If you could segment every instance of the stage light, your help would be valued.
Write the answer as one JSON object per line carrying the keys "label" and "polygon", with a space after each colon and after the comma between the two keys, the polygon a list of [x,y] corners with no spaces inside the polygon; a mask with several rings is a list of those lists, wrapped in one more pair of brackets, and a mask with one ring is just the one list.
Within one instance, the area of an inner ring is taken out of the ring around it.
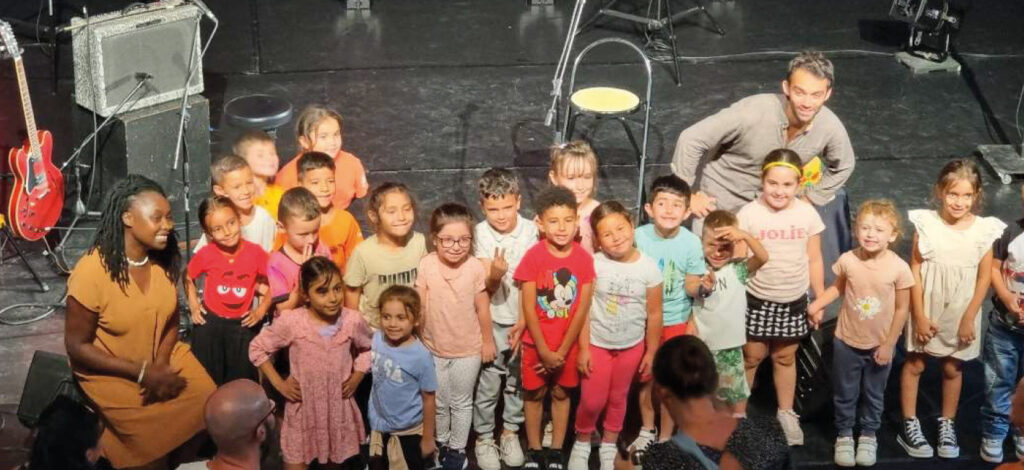
{"label": "stage light", "polygon": [[906,52],[914,56],[934,62],[944,62],[948,57],[952,39],[961,27],[964,15],[962,9],[954,5],[948,0],[894,0],[889,13],[891,17],[906,22],[910,25],[910,32],[906,46]]}

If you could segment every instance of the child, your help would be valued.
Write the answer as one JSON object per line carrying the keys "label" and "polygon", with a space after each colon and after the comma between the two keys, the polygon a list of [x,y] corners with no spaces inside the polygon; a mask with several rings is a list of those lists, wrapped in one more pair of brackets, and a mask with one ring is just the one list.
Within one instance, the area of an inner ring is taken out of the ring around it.
{"label": "child", "polygon": [[376,233],[357,246],[348,260],[345,273],[346,295],[346,307],[360,311],[371,326],[376,329],[380,327],[377,300],[382,292],[389,286],[399,284],[411,287],[415,284],[419,262],[427,254],[424,235],[412,230],[415,220],[416,204],[409,189],[403,183],[385,182],[370,193],[367,204],[367,219],[376,229]]}
{"label": "child", "polygon": [[[578,221],[576,197],[565,187],[544,188],[534,199],[539,230],[544,238],[527,251],[514,274],[514,279],[518,282],[527,331],[522,338],[522,367],[528,447],[526,468],[556,470],[563,468],[561,449],[568,424],[570,403],[567,389],[577,387],[579,379],[576,364],[578,336],[588,317],[594,278],[593,260],[590,254],[575,242]],[[553,428],[551,449],[542,456],[541,428],[544,400],[550,396]]]}
{"label": "child", "polygon": [[[745,373],[742,348],[746,341],[746,286],[751,276],[768,261],[769,255],[760,242],[748,233],[739,229],[737,218],[729,211],[717,210],[705,216],[702,228],[702,242],[704,257],[710,271],[703,277],[694,302],[692,316],[697,336],[705,342],[714,357],[719,379],[716,397],[738,417],[746,417],[746,402],[750,395],[750,389]],[[747,259],[746,253],[736,249],[744,245],[749,248],[753,255]]]}
{"label": "child", "polygon": [[[644,205],[645,212],[654,222],[636,228],[635,238],[638,249],[645,255],[656,261],[663,274],[663,325],[661,342],[688,332],[692,301],[706,271],[700,239],[680,224],[686,219],[690,193],[690,189],[687,183],[675,175],[667,175],[655,179],[651,186],[650,193],[651,200]],[[632,450],[643,450],[655,440],[655,409],[653,403],[653,383],[649,374],[641,379],[639,396],[642,426],[638,436],[630,446]],[[672,418],[665,407],[661,407],[661,429],[657,437],[659,442],[667,440],[674,434]]]}
{"label": "child", "polygon": [[420,261],[415,287],[424,303],[423,342],[433,355],[438,382],[445,385],[437,393],[437,440],[442,450],[442,464],[445,469],[460,470],[467,464],[465,450],[471,426],[473,393],[481,364],[494,361],[496,351],[491,326],[491,318],[485,280],[487,276],[482,262],[471,256],[473,220],[468,208],[458,204],[446,203],[433,210],[430,221],[431,237],[435,250]]}
{"label": "child", "polygon": [[821,312],[807,311],[807,291],[809,286],[818,299],[824,292],[824,275],[820,244],[821,233],[825,227],[815,208],[796,195],[802,173],[800,156],[790,149],[775,149],[767,155],[762,165],[762,193],[758,198],[742,207],[737,215],[740,227],[763,244],[771,258],[747,281],[747,342],[743,349],[747,381],[752,385],[758,366],[770,353],[773,365],[773,375],[778,403],[777,417],[791,446],[803,444],[803,435],[798,416],[793,410],[796,381],[796,354],[800,340],[810,333],[810,326],[816,327],[821,320]]}
{"label": "child", "polygon": [[992,284],[994,292],[992,299],[993,305],[982,347],[982,361],[984,366],[986,399],[981,409],[983,417],[981,455],[983,460],[994,463],[1002,462],[1003,443],[1012,428],[1014,447],[1018,460],[1024,460],[1024,437],[1010,424],[1011,397],[1024,369],[1021,359],[1024,355],[1024,324],[1020,299],[1024,292],[1024,280],[1019,273],[1024,272],[1024,252],[1021,248],[1024,241],[1024,218],[1011,225],[993,245]]}
{"label": "child", "polygon": [[[200,249],[188,264],[187,277],[183,280],[194,326],[191,346],[195,355],[218,386],[239,378],[257,379],[256,370],[248,360],[248,348],[257,327],[271,306],[270,295],[262,295],[257,307],[251,310],[252,301],[258,290],[266,288],[268,256],[259,245],[241,239],[239,217],[232,202],[224,196],[214,196],[201,202],[198,209],[199,222],[204,232],[213,242]],[[202,306],[198,297],[196,283],[200,276],[205,276]]]}
{"label": "child", "polygon": [[[227,197],[235,207],[240,218],[242,238],[258,245],[266,252],[270,252],[274,246],[274,238],[276,234],[276,224],[274,218],[265,210],[254,203],[254,178],[253,173],[246,161],[237,155],[226,155],[217,159],[211,166],[212,187],[214,195]],[[208,243],[207,239],[204,233],[195,246],[196,253]]]}
{"label": "child", "polygon": [[[481,207],[486,219],[476,225],[474,232],[475,247],[473,254],[483,262],[487,275],[486,284],[489,295],[493,334],[497,350],[496,360],[482,367],[475,396],[473,422],[478,438],[475,444],[476,463],[483,470],[501,470],[501,462],[511,467],[521,467],[525,461],[517,432],[524,420],[519,375],[519,356],[511,345],[517,341],[522,332],[519,292],[512,277],[526,251],[538,241],[537,225],[519,215],[521,200],[519,180],[514,173],[506,169],[495,168],[484,172],[478,183]],[[502,422],[503,428],[498,445],[494,440],[496,403],[503,396]],[[506,382],[502,388],[502,377]]]}
{"label": "child", "polygon": [[662,274],[656,263],[634,247],[634,228],[628,211],[617,201],[601,203],[594,211],[590,220],[600,251],[594,258],[594,300],[590,313],[590,320],[581,334],[578,362],[582,374],[580,400],[575,422],[576,438],[568,463],[568,470],[587,470],[591,446],[591,434],[595,431],[598,417],[604,413],[603,431],[599,453],[601,470],[611,470],[614,466],[618,437],[623,427],[630,384],[637,373],[643,376],[650,375],[653,358],[661,337],[662,313]]}
{"label": "child", "polygon": [[589,221],[591,212],[600,204],[595,200],[598,163],[596,155],[590,145],[586,142],[577,140],[551,147],[551,157],[549,173],[549,180],[553,185],[565,187],[573,193],[577,203],[579,233],[578,231],[577,240],[588,253],[593,253],[595,248],[592,229]]}
{"label": "child", "polygon": [[300,295],[296,288],[299,283],[300,266],[314,256],[330,257],[330,252],[319,241],[319,236],[321,215],[320,208],[315,196],[303,187],[287,190],[282,197],[278,212],[280,218],[278,225],[284,234],[284,241],[281,247],[270,254],[267,269],[271,297],[276,304],[276,313],[299,307]]}
{"label": "child", "polygon": [[[884,406],[884,391],[889,375],[895,346],[905,325],[910,304],[910,289],[915,283],[908,264],[887,248],[900,236],[899,214],[892,202],[885,200],[869,200],[861,205],[856,218],[854,230],[859,246],[841,256],[832,268],[836,275],[834,283],[807,308],[818,316],[827,305],[839,297],[844,296],[833,343],[833,365],[835,421],[838,434],[834,449],[834,462],[840,467],[871,466],[876,462],[877,441],[876,436]],[[853,431],[859,399],[863,399],[860,420],[860,435],[854,448]]]}
{"label": "child", "polygon": [[[332,199],[335,207],[341,210],[346,210],[354,198],[360,198],[366,195],[369,188],[364,167],[358,158],[342,149],[344,124],[342,118],[337,112],[318,105],[306,107],[299,116],[297,122],[297,139],[301,149],[300,154],[312,151],[322,152],[334,159],[334,165],[336,190]],[[298,155],[281,168],[275,179],[275,183],[285,189],[300,185],[297,166],[299,158]]]}
{"label": "child", "polygon": [[422,323],[420,298],[414,289],[406,286],[396,285],[385,290],[380,297],[382,328],[374,334],[372,348],[373,374],[376,378],[373,383],[369,420],[372,431],[370,441],[370,470],[385,470],[401,466],[398,462],[390,461],[387,449],[393,440],[398,440],[406,469],[415,470],[424,469],[424,458],[434,453],[435,392],[438,388],[433,357],[417,338],[419,329]]}
{"label": "child", "polygon": [[235,142],[233,146],[234,154],[242,157],[249,165],[254,175],[254,203],[263,208],[276,220],[278,204],[284,191],[280,186],[273,184],[273,180],[279,168],[280,162],[276,149],[274,139],[264,131],[258,130],[251,130],[242,134]]}
{"label": "child", "polygon": [[355,248],[362,240],[362,234],[357,221],[347,210],[337,208],[332,200],[336,191],[335,178],[335,164],[328,155],[320,152],[308,152],[299,157],[298,172],[300,185],[310,191],[317,199],[321,212],[321,219],[319,236],[320,242],[330,250],[331,258],[344,273],[347,260]]}
{"label": "child", "polygon": [[916,412],[919,379],[925,368],[927,355],[940,358],[943,371],[943,391],[937,452],[942,458],[958,458],[959,448],[954,423],[962,382],[962,363],[978,356],[981,348],[976,339],[981,322],[980,309],[991,280],[992,242],[1001,236],[1006,224],[993,217],[976,217],[984,199],[980,172],[973,162],[966,160],[953,160],[942,168],[934,189],[934,195],[940,210],[912,210],[907,214],[915,229],[910,267],[914,275],[915,284],[911,291],[911,319],[906,330],[907,356],[901,372],[901,402],[904,421],[897,439],[911,457],[930,458],[934,451],[923,436]]}
{"label": "child", "polygon": [[[366,438],[361,415],[352,396],[362,378],[370,369],[370,351],[373,333],[358,312],[343,307],[343,290],[340,270],[327,258],[315,256],[301,265],[300,286],[304,306],[280,316],[260,332],[250,345],[249,358],[268,379],[271,385],[287,399],[281,431],[281,448],[286,470],[306,469],[313,462],[340,464],[359,454],[359,445]],[[291,373],[287,379],[282,379],[269,360],[273,352],[288,347]]]}

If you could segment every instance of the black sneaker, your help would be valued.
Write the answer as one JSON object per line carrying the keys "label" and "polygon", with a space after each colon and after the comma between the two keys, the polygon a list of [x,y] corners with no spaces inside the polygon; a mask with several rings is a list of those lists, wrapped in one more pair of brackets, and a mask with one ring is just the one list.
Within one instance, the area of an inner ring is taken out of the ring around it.
{"label": "black sneaker", "polygon": [[563,456],[561,450],[557,449],[547,449],[546,470],[563,470],[565,469]]}
{"label": "black sneaker", "polygon": [[448,449],[443,460],[443,470],[464,470],[468,468],[468,460],[464,450],[460,449],[458,450],[452,449]]}
{"label": "black sneaker", "polygon": [[938,420],[938,441],[937,452],[939,457],[949,459],[958,458],[960,449],[959,447],[953,419],[940,417]]}
{"label": "black sneaker", "polygon": [[932,458],[934,454],[933,448],[929,445],[922,432],[919,420],[916,417],[904,419],[904,420],[897,436],[897,441],[905,450],[909,456],[916,458]]}
{"label": "black sneaker", "polygon": [[523,470],[539,470],[543,469],[545,465],[544,452],[543,450],[535,449],[529,449],[526,453],[526,461],[523,466]]}

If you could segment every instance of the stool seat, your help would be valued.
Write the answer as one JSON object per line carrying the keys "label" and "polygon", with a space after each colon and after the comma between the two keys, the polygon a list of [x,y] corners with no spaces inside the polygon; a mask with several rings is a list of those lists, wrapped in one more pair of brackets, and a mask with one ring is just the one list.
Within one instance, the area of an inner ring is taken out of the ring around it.
{"label": "stool seat", "polygon": [[596,114],[611,115],[631,113],[640,106],[641,100],[636,94],[628,90],[611,87],[590,87],[577,90],[570,97],[570,102],[581,111]]}
{"label": "stool seat", "polygon": [[291,121],[293,113],[293,106],[286,100],[272,95],[260,94],[254,94],[237,97],[229,101],[224,108],[224,114],[229,124],[239,127],[251,129],[273,130],[286,124]]}

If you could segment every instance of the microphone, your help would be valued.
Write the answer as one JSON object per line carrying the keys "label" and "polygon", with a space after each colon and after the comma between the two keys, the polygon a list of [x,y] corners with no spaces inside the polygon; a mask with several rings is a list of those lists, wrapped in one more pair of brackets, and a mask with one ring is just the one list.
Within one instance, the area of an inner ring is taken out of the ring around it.
{"label": "microphone", "polygon": [[201,0],[191,0],[191,2],[203,12],[205,16],[209,18],[212,22],[218,22],[218,21],[211,9]]}
{"label": "microphone", "polygon": [[141,82],[150,80],[154,77],[152,75],[144,72],[138,72],[134,74],[134,78],[138,81]]}

